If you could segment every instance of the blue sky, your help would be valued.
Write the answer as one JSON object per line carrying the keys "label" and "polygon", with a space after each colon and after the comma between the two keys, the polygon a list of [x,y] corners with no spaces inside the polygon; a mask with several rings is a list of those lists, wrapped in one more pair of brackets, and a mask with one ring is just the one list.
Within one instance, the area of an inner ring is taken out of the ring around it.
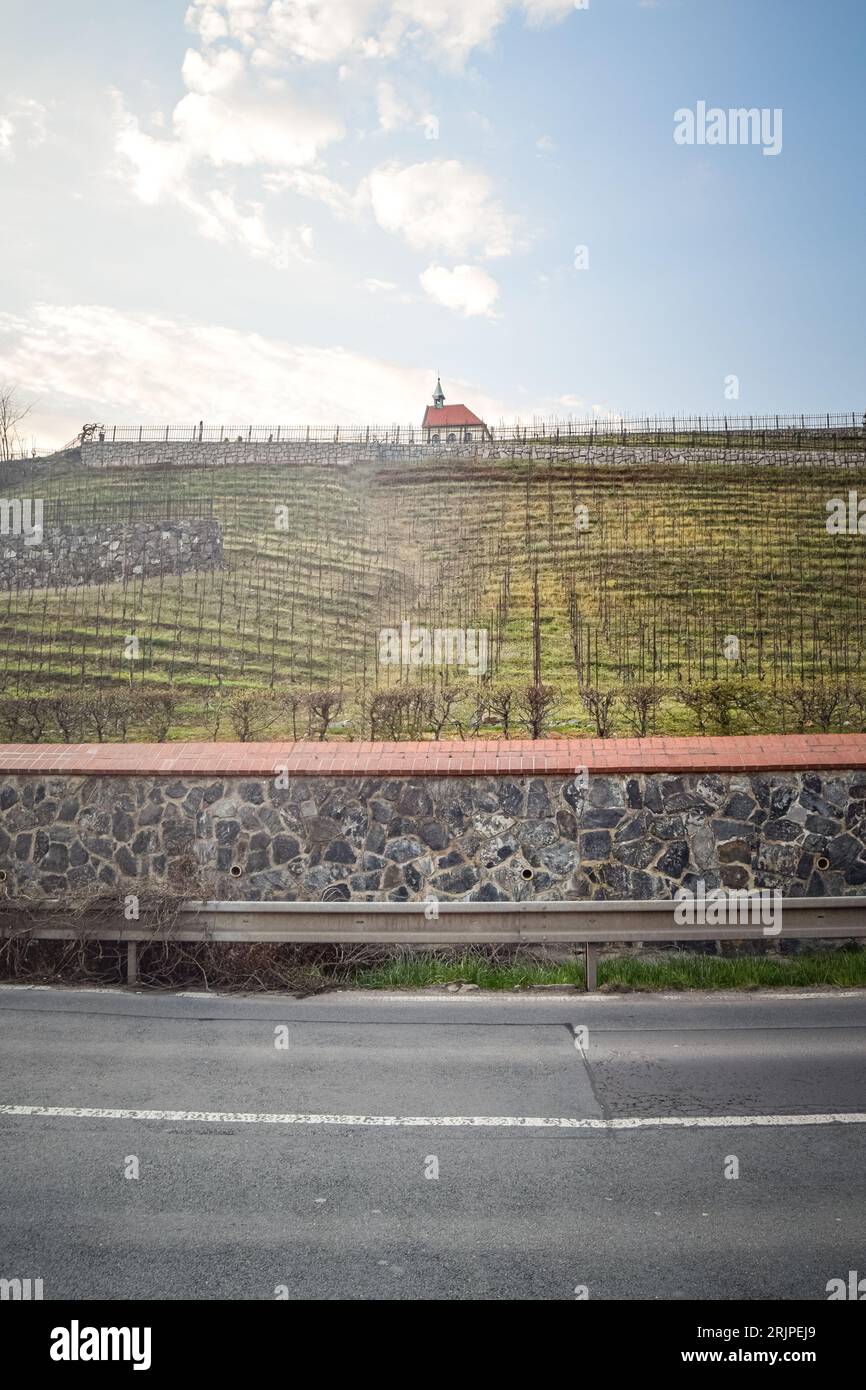
{"label": "blue sky", "polygon": [[[37,402],[27,427],[40,445],[62,444],[84,421],[257,423],[419,420],[440,369],[448,400],[462,400],[491,419],[598,412],[739,413],[863,409],[865,8],[859,0],[592,0],[580,10],[569,0],[164,0],[4,0],[5,73],[0,102],[0,184],[3,218],[0,378]],[[771,156],[756,144],[677,145],[674,112],[707,107],[782,110],[781,151]],[[574,266],[577,246],[587,247],[588,268]]]}

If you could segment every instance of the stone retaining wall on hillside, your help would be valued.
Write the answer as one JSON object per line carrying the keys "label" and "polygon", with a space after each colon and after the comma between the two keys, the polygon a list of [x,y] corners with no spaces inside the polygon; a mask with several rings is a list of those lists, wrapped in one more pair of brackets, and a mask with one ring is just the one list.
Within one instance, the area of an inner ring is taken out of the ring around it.
{"label": "stone retaining wall on hillside", "polygon": [[[415,901],[433,895],[442,900],[670,899],[679,887],[778,888],[785,897],[858,894],[866,883],[866,736],[801,740],[787,771],[782,751],[767,747],[765,770],[746,766],[748,757],[722,747],[751,740],[692,739],[679,755],[664,751],[665,740],[625,741],[663,747],[646,753],[647,771],[615,770],[617,741],[607,741],[598,755],[595,740],[550,741],[551,759],[525,744],[479,759],[478,770],[455,764],[455,775],[441,775],[444,744],[418,745],[376,768],[377,745],[337,746],[328,769],[328,745],[264,745],[258,755],[252,745],[103,745],[0,750],[0,862],[7,895],[54,896],[95,886],[130,893],[152,883],[191,883],[189,864],[202,866],[208,896],[217,899]],[[807,742],[816,747],[815,769],[795,768]],[[458,745],[463,759],[471,763],[472,745]],[[632,747],[621,758],[640,757]]]}
{"label": "stone retaining wall on hillside", "polygon": [[146,522],[54,527],[46,523],[40,544],[25,535],[0,535],[0,590],[78,586],[118,581],[127,577],[177,573],[191,570],[219,568],[222,563],[222,533],[218,520],[156,520]]}
{"label": "stone retaining wall on hillside", "polygon": [[137,443],[104,441],[84,444],[81,458],[88,467],[116,468],[199,467],[281,465],[299,466],[313,464],[337,466],[391,460],[410,463],[441,459],[536,459],[553,458],[580,463],[634,466],[667,462],[682,462],[732,465],[853,468],[863,466],[866,456],[863,450],[753,449],[714,447],[677,449],[669,446],[595,445],[571,442],[467,444],[454,446],[298,442],[178,441]]}

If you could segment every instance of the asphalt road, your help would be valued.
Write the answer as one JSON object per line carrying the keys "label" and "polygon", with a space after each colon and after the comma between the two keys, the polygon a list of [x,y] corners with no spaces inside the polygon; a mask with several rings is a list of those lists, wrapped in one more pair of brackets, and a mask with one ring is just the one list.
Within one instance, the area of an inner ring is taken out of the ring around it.
{"label": "asphalt road", "polygon": [[590,1299],[825,1299],[828,1280],[866,1269],[866,994],[695,996],[390,996],[342,993],[306,1001],[10,987],[0,989],[0,1278],[43,1278],[45,1298],[571,1299],[584,1287]]}

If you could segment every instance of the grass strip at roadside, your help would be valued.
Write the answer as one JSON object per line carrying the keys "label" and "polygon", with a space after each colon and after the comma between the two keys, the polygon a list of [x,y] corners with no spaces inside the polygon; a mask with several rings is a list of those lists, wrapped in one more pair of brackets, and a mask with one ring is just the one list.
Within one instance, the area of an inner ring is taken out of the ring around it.
{"label": "grass strip at roadside", "polygon": [[[622,956],[599,962],[599,987],[601,991],[718,990],[819,986],[866,987],[866,950],[844,951],[787,957],[722,957],[672,952],[663,959],[651,960]],[[417,957],[390,961],[358,970],[353,979],[343,981],[352,987],[370,989],[414,989],[454,983],[471,983],[482,989],[503,991],[547,985],[583,987],[584,971],[581,958],[558,962],[531,961],[491,961],[480,955],[469,953],[452,959]]]}

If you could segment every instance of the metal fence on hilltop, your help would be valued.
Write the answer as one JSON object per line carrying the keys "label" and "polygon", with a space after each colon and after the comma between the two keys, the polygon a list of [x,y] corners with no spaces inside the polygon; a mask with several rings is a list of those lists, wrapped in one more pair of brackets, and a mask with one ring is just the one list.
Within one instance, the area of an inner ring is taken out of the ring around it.
{"label": "metal fence on hilltop", "polygon": [[[866,412],[853,411],[836,413],[743,415],[651,416],[596,416],[586,419],[535,416],[483,425],[487,443],[520,443],[538,440],[553,442],[607,440],[687,441],[708,438],[715,442],[739,442],[745,438],[755,442],[768,435],[802,442],[812,436],[825,438],[832,434],[840,443],[866,439]],[[87,443],[176,443],[189,442],[222,443],[284,443],[333,445],[410,446],[430,443],[430,429],[416,425],[207,425],[202,421],[187,425],[121,425],[88,427]],[[463,442],[466,426],[440,427],[438,442]],[[470,442],[478,442],[480,433],[477,429]]]}

